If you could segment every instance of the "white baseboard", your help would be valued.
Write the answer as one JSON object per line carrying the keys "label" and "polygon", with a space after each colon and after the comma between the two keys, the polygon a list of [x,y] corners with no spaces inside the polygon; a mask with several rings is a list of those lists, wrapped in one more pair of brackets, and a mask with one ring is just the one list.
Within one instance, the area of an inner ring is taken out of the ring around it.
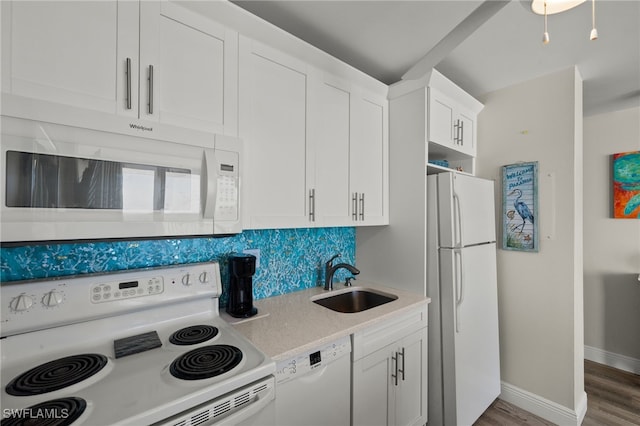
{"label": "white baseboard", "polygon": [[636,374],[640,375],[640,360],[623,355],[617,354],[593,347],[584,345],[584,355],[585,359]]}
{"label": "white baseboard", "polygon": [[584,391],[576,407],[575,411],[556,403],[507,383],[502,381],[500,399],[501,399],[560,426],[579,426],[582,422],[586,414],[587,408],[587,396]]}

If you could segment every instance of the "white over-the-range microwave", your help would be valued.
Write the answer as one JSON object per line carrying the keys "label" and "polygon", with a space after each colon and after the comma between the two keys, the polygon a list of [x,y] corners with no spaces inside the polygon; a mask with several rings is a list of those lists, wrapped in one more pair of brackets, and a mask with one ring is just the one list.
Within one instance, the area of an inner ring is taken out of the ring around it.
{"label": "white over-the-range microwave", "polygon": [[1,120],[1,231],[0,238],[3,243],[91,239],[134,238],[232,234],[242,232],[241,195],[242,144],[239,139],[227,136],[184,131],[184,141],[176,142],[132,136],[2,116]]}

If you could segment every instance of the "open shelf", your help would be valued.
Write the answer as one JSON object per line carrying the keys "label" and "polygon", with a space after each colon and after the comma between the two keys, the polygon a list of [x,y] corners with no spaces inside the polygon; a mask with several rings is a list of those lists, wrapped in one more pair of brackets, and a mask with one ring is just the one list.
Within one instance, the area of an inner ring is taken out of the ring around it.
{"label": "open shelf", "polygon": [[[428,160],[447,160],[449,167],[428,163],[427,164],[427,174],[431,174],[451,171],[453,172],[471,175],[475,175],[475,158],[456,150],[429,141],[428,146]],[[458,168],[462,168],[463,171],[459,171]]]}
{"label": "open shelf", "polygon": [[452,172],[461,174],[466,175],[473,176],[472,174],[464,171],[460,171],[452,168],[449,168],[434,164],[428,163],[427,164],[427,175],[435,174],[439,173],[448,172]]}

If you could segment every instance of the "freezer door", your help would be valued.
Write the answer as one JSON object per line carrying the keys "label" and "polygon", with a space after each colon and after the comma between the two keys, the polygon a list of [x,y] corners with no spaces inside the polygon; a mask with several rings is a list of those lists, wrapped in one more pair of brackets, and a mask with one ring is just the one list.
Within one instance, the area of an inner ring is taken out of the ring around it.
{"label": "freezer door", "polygon": [[449,248],[460,247],[483,243],[496,241],[495,228],[495,216],[494,185],[493,181],[455,173],[438,174],[438,191],[440,230],[440,246]]}
{"label": "freezer door", "polygon": [[500,393],[500,377],[496,265],[496,247],[494,243],[459,249],[440,249],[442,338],[444,425],[471,425],[484,412]]}

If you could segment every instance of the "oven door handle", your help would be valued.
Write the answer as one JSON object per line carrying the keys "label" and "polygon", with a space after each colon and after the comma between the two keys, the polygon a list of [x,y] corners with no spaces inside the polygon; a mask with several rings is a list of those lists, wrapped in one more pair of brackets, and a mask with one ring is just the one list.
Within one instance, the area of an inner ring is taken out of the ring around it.
{"label": "oven door handle", "polygon": [[218,422],[214,422],[209,426],[232,426],[251,418],[253,416],[258,413],[270,404],[275,398],[275,387],[271,386],[266,393],[260,394],[257,396],[257,400],[250,403],[239,410],[226,417]]}
{"label": "oven door handle", "polygon": [[201,176],[201,189],[202,217],[205,219],[213,219],[216,205],[217,189],[217,163],[214,149],[204,149],[203,154]]}

